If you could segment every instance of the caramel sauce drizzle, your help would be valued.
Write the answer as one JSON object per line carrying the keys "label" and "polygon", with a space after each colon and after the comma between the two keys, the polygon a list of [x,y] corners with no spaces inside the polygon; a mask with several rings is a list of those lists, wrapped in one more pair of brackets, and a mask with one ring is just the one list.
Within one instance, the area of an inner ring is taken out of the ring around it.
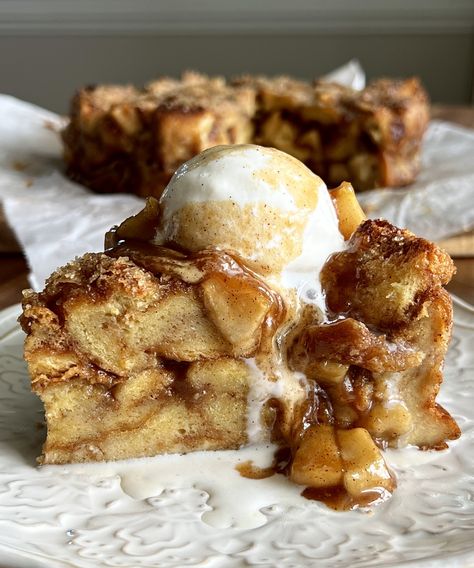
{"label": "caramel sauce drizzle", "polygon": [[253,479],[262,479],[270,477],[274,475],[275,473],[273,466],[262,468],[254,465],[252,461],[249,460],[237,465],[235,469],[239,472],[242,477]]}
{"label": "caramel sauce drizzle", "polygon": [[112,228],[105,236],[105,253],[113,257],[127,256],[138,265],[155,275],[166,274],[177,277],[193,284],[197,284],[211,277],[239,279],[247,285],[255,288],[269,299],[270,309],[265,321],[266,335],[275,330],[284,319],[286,311],[282,298],[263,281],[260,276],[247,267],[235,254],[214,248],[210,248],[193,254],[182,250],[174,243],[156,244],[152,242],[162,226],[162,211],[160,203],[154,198],[148,198],[144,209],[137,214],[125,220],[120,226]]}
{"label": "caramel sauce drizzle", "polygon": [[[320,488],[310,487],[306,487],[302,490],[301,494],[304,498],[321,502],[331,509],[338,511],[346,511],[369,506],[385,500],[392,493],[384,488],[375,487],[372,489],[364,492],[356,499],[350,495],[342,485]],[[236,470],[244,477],[257,480],[267,478],[277,474],[288,476],[291,467],[292,457],[292,452],[290,448],[286,447],[281,447],[275,453],[273,463],[268,467],[262,468],[254,465],[252,461],[247,461],[237,465]],[[392,475],[393,489],[396,485],[395,478]]]}
{"label": "caramel sauce drizzle", "polygon": [[[106,254],[112,257],[128,257],[137,265],[157,276],[166,275],[194,284],[199,284],[208,278],[237,279],[256,289],[269,299],[270,308],[265,320],[260,351],[270,352],[276,331],[285,320],[286,310],[282,298],[240,260],[236,254],[212,248],[194,253],[179,250],[175,243],[153,244],[153,240],[160,231],[162,218],[160,205],[156,199],[149,198],[144,209],[137,215],[128,219],[107,233],[105,241]],[[249,461],[236,465],[236,470],[244,477],[255,479],[265,479],[275,474],[290,475],[293,453],[306,429],[315,424],[335,424],[335,419],[330,394],[315,381],[310,380],[307,399],[297,411],[289,440],[283,440],[278,433],[278,420],[275,418],[275,435],[282,445],[276,452],[272,465],[262,468]],[[305,487],[300,495],[311,500],[317,500],[336,510],[349,510],[383,500],[388,490],[377,488],[365,492],[356,500],[350,496],[342,485],[324,488]],[[172,392],[187,401],[193,393],[188,390],[185,378],[187,366],[183,364],[179,378],[173,384]],[[354,398],[351,381],[348,379],[343,387],[348,399]],[[279,348],[284,349],[285,338],[278,337]]]}
{"label": "caramel sauce drizzle", "polygon": [[374,488],[369,491],[365,491],[356,499],[349,495],[343,486],[337,486],[322,488],[307,487],[302,491],[301,495],[307,499],[311,500],[315,500],[323,503],[330,508],[337,511],[346,511],[370,506],[385,500],[392,492],[381,488]]}

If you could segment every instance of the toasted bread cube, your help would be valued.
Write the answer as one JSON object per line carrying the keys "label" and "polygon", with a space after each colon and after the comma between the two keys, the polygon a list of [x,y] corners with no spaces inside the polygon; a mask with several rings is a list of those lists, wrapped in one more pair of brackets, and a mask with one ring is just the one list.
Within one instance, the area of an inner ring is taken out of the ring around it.
{"label": "toasted bread cube", "polygon": [[367,430],[363,428],[355,428],[347,430],[338,430],[337,435],[344,469],[343,480],[343,484],[348,493],[353,497],[357,497],[366,491],[376,490],[381,488],[390,490],[393,485],[393,481],[384,459],[376,446]]}
{"label": "toasted bread cube", "polygon": [[[147,367],[157,355],[173,360],[190,361],[229,354],[230,346],[206,315],[205,311],[193,290],[189,288],[183,290],[155,297],[143,298],[142,305],[137,298],[134,304],[125,295],[121,296],[117,293],[114,298],[101,302],[84,296],[65,302],[65,312],[67,316],[66,328],[76,339],[76,343],[81,351],[103,368],[120,376],[139,371]],[[194,326],[188,325],[191,320]]]}
{"label": "toasted bread cube", "polygon": [[299,446],[295,454],[291,469],[290,478],[296,483],[317,488],[335,486],[341,483],[343,475],[342,462],[336,439],[334,427],[330,425],[313,425],[306,430]]}
{"label": "toasted bread cube", "polygon": [[347,182],[343,182],[339,187],[330,191],[336,210],[339,222],[339,228],[345,239],[349,239],[350,237],[359,226],[366,218],[365,214],[362,209],[357,199],[353,188],[351,184]]}
{"label": "toasted bread cube", "polygon": [[[454,272],[454,265],[448,254],[431,243],[414,235],[407,230],[399,229],[384,220],[367,220],[360,226],[351,238],[348,250],[330,256],[322,271],[321,279],[326,295],[327,306],[333,311],[352,313],[367,325],[378,327],[381,331],[393,329],[401,324],[405,325],[413,319],[413,307],[418,304],[427,306],[426,299],[438,296],[442,285],[448,283]],[[438,312],[442,313],[451,310],[448,306],[444,307],[446,300],[435,300],[435,305],[439,304]],[[365,284],[353,286],[353,278]]]}
{"label": "toasted bread cube", "polygon": [[112,107],[110,114],[127,136],[136,136],[141,128],[141,122],[137,108],[131,104],[123,104]]}

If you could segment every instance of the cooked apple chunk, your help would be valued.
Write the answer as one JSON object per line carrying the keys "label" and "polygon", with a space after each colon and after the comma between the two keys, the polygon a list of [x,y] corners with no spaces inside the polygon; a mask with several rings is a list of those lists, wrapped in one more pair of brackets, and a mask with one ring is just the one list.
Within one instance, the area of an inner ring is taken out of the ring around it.
{"label": "cooked apple chunk", "polygon": [[259,341],[262,327],[266,316],[272,308],[272,299],[267,295],[260,293],[256,287],[249,284],[248,280],[244,281],[225,277],[212,276],[204,281],[201,286],[203,294],[203,301],[209,318],[228,342],[237,350],[247,354],[254,351]]}
{"label": "cooked apple chunk", "polygon": [[328,424],[316,424],[311,426],[303,433],[302,438],[294,454],[290,477],[296,483],[307,486],[313,489],[339,488],[346,491],[348,502],[352,501],[356,503],[365,501],[362,496],[368,492],[374,493],[368,500],[376,499],[384,495],[374,495],[384,492],[390,492],[394,487],[394,481],[379,450],[375,445],[369,433],[363,428],[340,429]]}
{"label": "cooked apple chunk", "polygon": [[322,424],[309,427],[304,433],[300,443],[294,455],[290,477],[296,483],[313,487],[330,487],[338,485],[342,482],[343,474],[343,467],[342,460],[334,428],[329,425]]}
{"label": "cooked apple chunk", "polygon": [[381,490],[391,491],[394,486],[393,479],[379,450],[375,445],[369,433],[363,427],[345,430],[337,430],[337,437],[344,469],[343,478],[343,485],[351,497],[358,499],[364,492]]}
{"label": "cooked apple chunk", "polygon": [[339,228],[345,239],[349,239],[355,231],[366,218],[365,214],[362,209],[355,195],[354,189],[350,183],[343,182],[340,186],[330,191],[330,193],[336,209],[339,223]]}

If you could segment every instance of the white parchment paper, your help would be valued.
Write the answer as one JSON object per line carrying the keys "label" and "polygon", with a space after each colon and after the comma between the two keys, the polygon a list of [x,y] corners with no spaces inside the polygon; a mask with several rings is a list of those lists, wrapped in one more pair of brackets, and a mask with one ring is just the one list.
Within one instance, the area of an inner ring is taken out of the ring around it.
{"label": "white parchment paper", "polygon": [[421,171],[415,183],[405,188],[371,190],[358,194],[358,199],[371,218],[383,217],[400,227],[406,227],[418,235],[435,241],[470,230],[474,227],[474,131],[441,121],[432,121],[430,125],[424,141]]}
{"label": "white parchment paper", "polygon": [[8,221],[25,252],[30,269],[30,283],[36,289],[42,288],[45,280],[55,268],[84,253],[103,250],[104,234],[111,227],[142,208],[144,200],[131,195],[98,195],[81,186],[70,181],[64,176],[59,132],[65,123],[64,118],[14,98],[0,95],[0,198]]}
{"label": "white parchment paper", "polygon": [[[31,270],[30,281],[36,290],[42,287],[46,278],[55,268],[84,253],[103,250],[103,237],[108,229],[141,209],[144,200],[130,195],[97,195],[67,179],[63,174],[59,131],[65,124],[64,119],[41,108],[8,96],[0,95],[0,198],[8,220],[25,252]],[[408,189],[378,190],[359,194],[362,204],[368,208],[371,217],[384,217],[401,227],[406,227],[421,236],[436,240],[474,228],[474,131],[441,122],[434,122],[430,126],[425,139],[422,171],[416,183]],[[357,61],[353,61],[335,72],[331,77],[358,88],[363,88],[365,77]]]}

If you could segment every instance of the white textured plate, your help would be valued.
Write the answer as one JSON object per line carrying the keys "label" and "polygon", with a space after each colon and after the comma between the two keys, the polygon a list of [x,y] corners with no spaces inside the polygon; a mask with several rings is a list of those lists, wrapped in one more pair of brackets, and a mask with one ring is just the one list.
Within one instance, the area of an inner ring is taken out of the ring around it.
{"label": "white textured plate", "polygon": [[[177,489],[162,487],[144,498],[127,491],[118,469],[83,469],[52,466],[37,469],[35,462],[44,433],[39,426],[42,419],[41,403],[30,392],[22,351],[23,336],[15,320],[20,310],[17,306],[0,313],[0,564],[9,568],[60,567],[177,567],[197,566],[234,568],[243,566],[280,567],[356,568],[373,566],[466,567],[474,564],[474,310],[456,301],[454,338],[447,359],[444,384],[440,400],[459,422],[464,435],[445,452],[419,452],[412,449],[389,453],[389,459],[398,473],[398,489],[392,499],[369,513],[358,512],[336,513],[315,502],[306,501],[280,484],[286,500],[234,520],[231,510],[227,529],[202,521],[211,510],[227,508],[232,501],[213,501],[213,485],[202,483],[206,472],[200,472],[202,480]],[[247,508],[259,509],[262,501],[247,495],[272,495],[266,489],[278,486],[280,476],[262,480],[247,480],[250,493],[231,475],[226,482],[234,504],[240,504],[239,491]],[[128,474],[137,480],[151,472],[158,481],[165,460],[154,459],[134,461]],[[188,456],[173,459],[182,461],[185,480],[191,463]],[[209,471],[209,480],[216,476],[216,471]]]}

